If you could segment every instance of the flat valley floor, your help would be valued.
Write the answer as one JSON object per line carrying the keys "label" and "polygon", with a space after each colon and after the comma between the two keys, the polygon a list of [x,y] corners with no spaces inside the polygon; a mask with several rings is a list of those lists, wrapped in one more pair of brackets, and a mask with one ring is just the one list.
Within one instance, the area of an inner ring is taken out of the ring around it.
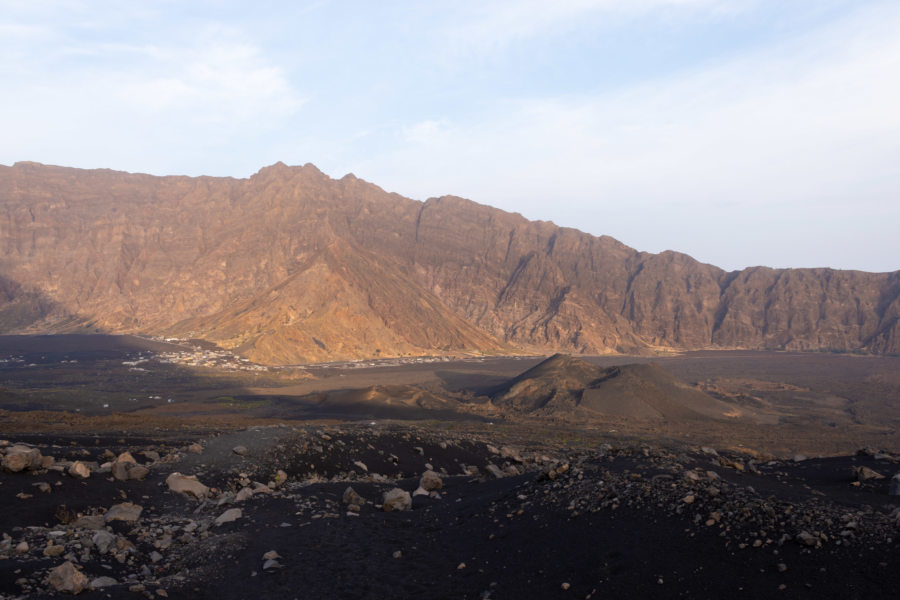
{"label": "flat valley floor", "polygon": [[[896,598],[900,578],[900,495],[891,495],[891,477],[900,470],[900,358],[801,353],[714,352],[655,357],[589,357],[598,366],[653,361],[688,385],[755,416],[753,420],[677,420],[509,414],[492,407],[490,392],[542,361],[544,357],[335,364],[273,372],[197,367],[159,360],[172,346],[128,337],[0,339],[0,455],[0,598],[43,598],[76,591],[85,598],[545,598],[722,598]],[[173,474],[195,478],[206,491],[180,492]],[[394,505],[390,493],[410,500]]]}

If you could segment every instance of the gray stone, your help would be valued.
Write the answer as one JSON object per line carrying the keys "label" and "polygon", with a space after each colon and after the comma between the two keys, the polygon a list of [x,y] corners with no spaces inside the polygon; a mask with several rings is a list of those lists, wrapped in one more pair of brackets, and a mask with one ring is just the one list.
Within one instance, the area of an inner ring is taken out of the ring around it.
{"label": "gray stone", "polygon": [[242,517],[242,510],[239,508],[231,508],[222,513],[220,516],[215,519],[215,525],[220,526],[226,523],[232,522]]}
{"label": "gray stone", "polygon": [[247,500],[252,497],[254,493],[252,489],[248,487],[244,487],[234,496],[234,502],[237,503],[243,502]]}
{"label": "gray stone", "polygon": [[399,488],[396,488],[384,493],[383,502],[384,511],[388,512],[395,511],[403,511],[412,509],[412,498],[409,492],[406,491]]}
{"label": "gray stone", "polygon": [[90,587],[93,589],[101,589],[107,587],[113,586],[118,584],[117,580],[111,577],[107,576],[100,576],[90,581]]}
{"label": "gray stone", "polygon": [[110,468],[111,473],[115,479],[120,481],[124,481],[128,479],[128,470],[130,465],[126,463],[122,463],[117,461],[118,462],[113,462]]}
{"label": "gray stone", "polygon": [[232,449],[233,453],[238,455],[239,456],[243,456],[247,454],[248,450],[245,446],[239,445],[240,446],[236,446]]}
{"label": "gray stone", "polygon": [[420,479],[420,486],[427,491],[440,490],[443,486],[443,482],[440,475],[430,470],[424,472]]}
{"label": "gray stone", "polygon": [[[136,479],[141,477],[132,477],[130,473],[132,469],[137,468],[137,463],[133,456],[127,451],[120,454],[111,465],[111,472],[114,478],[120,481],[125,481],[131,478]],[[145,472],[143,476],[147,476]]]}
{"label": "gray stone", "polygon": [[128,479],[133,480],[144,480],[149,473],[149,468],[139,465],[132,465],[128,470]]}
{"label": "gray stone", "polygon": [[116,462],[124,463],[137,464],[137,462],[131,453],[126,451],[117,456]]}
{"label": "gray stone", "polygon": [[56,591],[77,594],[84,590],[89,584],[88,578],[82,573],[76,569],[72,562],[66,561],[57,567],[51,570],[49,574],[49,585]]}
{"label": "gray stone", "polygon": [[886,477],[870,468],[865,466],[861,466],[854,469],[856,479],[861,482],[872,480],[878,480],[883,479]]}
{"label": "gray stone", "polygon": [[43,457],[38,449],[23,445],[17,444],[8,448],[7,452],[0,463],[5,470],[12,472],[20,472],[24,470],[37,470],[43,467]]}
{"label": "gray stone", "polygon": [[348,486],[343,493],[342,500],[344,504],[361,506],[365,504],[365,499],[359,494],[350,486]]}
{"label": "gray stone", "polygon": [[484,469],[492,476],[497,479],[504,478],[505,474],[500,468],[490,462]]}
{"label": "gray stone", "polygon": [[192,496],[198,499],[206,498],[209,492],[209,488],[200,482],[196,476],[189,476],[183,475],[175,471],[167,477],[166,482],[169,489],[174,492]]}
{"label": "gray stone", "polygon": [[104,519],[102,515],[88,515],[77,518],[73,525],[73,527],[90,530],[100,530],[104,525]]}
{"label": "gray stone", "polygon": [[101,530],[94,534],[91,540],[97,550],[101,554],[105,554],[116,540],[116,536],[108,531],[104,530]]}
{"label": "gray stone", "polygon": [[112,506],[106,514],[104,518],[106,522],[117,521],[130,522],[134,522],[138,520],[143,509],[141,506],[130,502],[126,502]]}

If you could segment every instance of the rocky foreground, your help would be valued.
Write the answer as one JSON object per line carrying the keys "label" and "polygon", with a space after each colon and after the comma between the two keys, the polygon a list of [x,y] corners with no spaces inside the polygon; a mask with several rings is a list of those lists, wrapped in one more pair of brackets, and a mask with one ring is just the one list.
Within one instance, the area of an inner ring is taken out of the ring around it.
{"label": "rocky foreground", "polygon": [[41,598],[73,593],[85,598],[245,598],[257,595],[273,598],[478,598],[725,597],[896,598],[900,582],[900,456],[868,449],[853,456],[821,458],[767,456],[702,447],[614,439],[565,439],[560,435],[528,435],[512,430],[430,429],[372,425],[255,428],[192,438],[158,431],[142,437],[22,435],[0,442],[2,459],[0,478],[0,598]]}

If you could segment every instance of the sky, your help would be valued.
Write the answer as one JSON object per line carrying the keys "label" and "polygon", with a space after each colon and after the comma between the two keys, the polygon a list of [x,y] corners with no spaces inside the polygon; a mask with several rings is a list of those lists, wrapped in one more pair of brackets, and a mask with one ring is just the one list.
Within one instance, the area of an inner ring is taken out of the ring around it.
{"label": "sky", "polygon": [[0,165],[29,161],[83,168],[108,168],[141,173],[247,177],[278,160],[291,165],[312,164],[336,179],[350,172],[387,190],[420,200],[450,194],[597,235],[609,235],[641,251],[676,250],[731,271],[755,265],[895,271],[900,263],[900,2],[855,0],[591,0],[270,1],[188,0],[0,0]]}

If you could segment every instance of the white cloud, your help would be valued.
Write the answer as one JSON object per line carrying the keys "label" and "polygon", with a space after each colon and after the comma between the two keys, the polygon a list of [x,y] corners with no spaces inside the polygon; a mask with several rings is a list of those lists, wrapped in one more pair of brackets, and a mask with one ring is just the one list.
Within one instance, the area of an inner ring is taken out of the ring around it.
{"label": "white cloud", "polygon": [[445,33],[458,52],[470,53],[500,50],[509,44],[548,32],[560,33],[583,24],[583,19],[602,19],[631,18],[672,8],[680,10],[720,11],[729,6],[732,11],[745,4],[745,0],[634,0],[555,0],[551,2],[544,0],[497,0],[490,2],[474,3],[473,10],[464,12],[461,21],[454,26],[448,27]]}
{"label": "white cloud", "polygon": [[[651,82],[622,91],[594,96],[544,98],[505,104],[490,115],[467,121],[443,121],[438,144],[428,136],[408,137],[408,146],[352,169],[394,190],[421,198],[440,193],[452,193],[596,233],[613,234],[642,249],[657,251],[670,247],[691,253],[714,228],[731,228],[731,242],[743,242],[743,255],[730,255],[729,244],[720,244],[717,255],[707,246],[700,258],[735,266],[784,263],[777,255],[791,256],[791,246],[807,244],[820,250],[823,262],[845,267],[866,259],[825,240],[857,235],[864,242],[870,233],[846,229],[848,212],[864,211],[900,223],[900,110],[900,79],[900,39],[895,34],[900,10],[883,5],[803,38],[685,75]],[[761,236],[772,236],[767,253],[758,255]]]}
{"label": "white cloud", "polygon": [[121,72],[114,81],[115,92],[125,105],[133,106],[138,112],[159,113],[167,111],[182,111],[191,113],[200,121],[218,124],[252,121],[256,124],[277,121],[299,109],[304,99],[293,90],[281,68],[267,64],[259,49],[250,44],[235,40],[233,34],[212,31],[190,46],[181,48],[148,48],[146,54],[151,61],[150,74]]}
{"label": "white cloud", "polygon": [[78,166],[99,166],[166,173],[198,171],[227,174],[234,165],[227,157],[212,169],[199,163],[196,158],[211,155],[211,149],[227,144],[242,146],[242,140],[275,130],[297,113],[306,99],[294,88],[283,69],[236,29],[214,25],[151,43],[114,41],[116,36],[89,38],[75,36],[56,28],[52,44],[25,45],[17,60],[0,61],[0,113],[17,116],[4,128],[8,143],[0,152],[0,162],[7,163],[27,159]]}

